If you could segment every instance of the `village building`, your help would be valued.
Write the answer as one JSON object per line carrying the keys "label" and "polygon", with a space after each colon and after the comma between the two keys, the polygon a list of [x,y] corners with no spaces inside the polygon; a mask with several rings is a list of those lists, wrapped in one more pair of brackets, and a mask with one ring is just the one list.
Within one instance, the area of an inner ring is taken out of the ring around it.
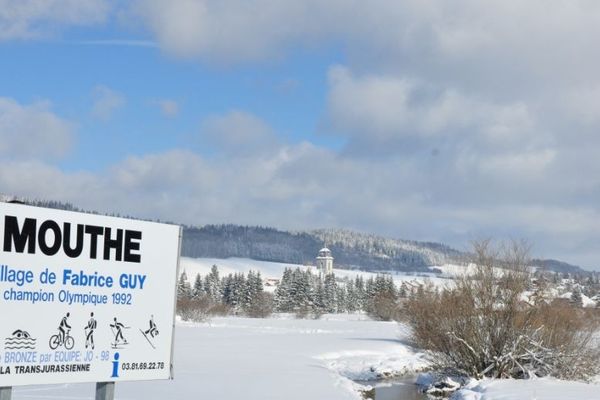
{"label": "village building", "polygon": [[333,262],[334,258],[332,256],[331,250],[325,247],[318,252],[318,256],[316,258],[316,267],[320,274],[324,275],[333,274]]}

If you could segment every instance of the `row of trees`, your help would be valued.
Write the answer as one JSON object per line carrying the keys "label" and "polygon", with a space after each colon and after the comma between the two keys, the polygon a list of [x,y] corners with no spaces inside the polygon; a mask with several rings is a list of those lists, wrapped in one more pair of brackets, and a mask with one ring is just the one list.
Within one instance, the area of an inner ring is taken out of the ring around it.
{"label": "row of trees", "polygon": [[180,275],[177,288],[178,310],[183,319],[202,320],[213,314],[233,314],[238,315],[242,314],[254,317],[266,317],[272,312],[272,295],[264,291],[263,281],[260,272],[249,271],[246,275],[242,273],[230,274],[221,278],[217,266],[213,265],[210,273],[203,278],[197,273],[192,286],[185,271]]}
{"label": "row of trees", "polygon": [[264,291],[263,282],[260,272],[249,271],[246,275],[237,273],[221,277],[217,266],[213,265],[210,273],[203,277],[198,273],[191,284],[185,271],[181,275],[178,282],[178,306],[180,315],[185,319],[201,320],[212,314],[223,314],[246,315],[256,317],[263,317],[275,312],[293,313],[300,317],[317,317],[326,313],[364,312],[377,319],[388,320],[394,318],[397,308],[398,299],[407,296],[412,291],[405,283],[398,289],[394,284],[392,277],[388,275],[377,275],[366,280],[359,276],[354,279],[337,280],[334,274],[324,275],[312,273],[308,270],[286,268],[274,295]]}
{"label": "row of trees", "polygon": [[313,274],[307,270],[285,268],[280,284],[275,292],[274,304],[276,312],[293,312],[300,316],[305,316],[309,315],[318,316],[324,313],[339,313],[363,311],[376,318],[388,320],[392,318],[396,308],[397,301],[400,295],[406,295],[407,289],[402,287],[399,291],[395,286],[391,276],[387,275],[380,275],[364,280],[360,275],[353,279],[337,280],[334,274],[325,275]]}

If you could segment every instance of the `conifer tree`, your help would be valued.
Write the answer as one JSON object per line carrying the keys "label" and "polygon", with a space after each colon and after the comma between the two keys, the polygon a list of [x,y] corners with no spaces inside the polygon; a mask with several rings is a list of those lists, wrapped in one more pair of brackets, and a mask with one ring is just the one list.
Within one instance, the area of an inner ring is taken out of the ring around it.
{"label": "conifer tree", "polygon": [[581,292],[578,286],[573,289],[570,299],[570,302],[573,306],[578,307],[583,307],[583,300]]}
{"label": "conifer tree", "polygon": [[359,299],[357,293],[354,282],[353,280],[349,280],[346,285],[346,310],[349,312],[354,312],[360,309]]}
{"label": "conifer tree", "polygon": [[195,278],[194,284],[192,290],[192,297],[196,299],[201,297],[203,294],[203,287],[201,275],[198,273]]}
{"label": "conifer tree", "polygon": [[325,301],[325,297],[323,281],[320,274],[317,274],[312,281],[313,289],[313,312],[318,315],[322,314],[322,313],[326,312]]}
{"label": "conifer tree", "polygon": [[313,304],[313,297],[310,282],[310,273],[307,271],[302,271],[299,267],[293,271],[292,275],[291,292],[290,290],[292,305],[293,303],[293,310],[297,313],[302,314],[306,314],[312,310]]}
{"label": "conifer tree", "polygon": [[248,273],[246,281],[246,287],[243,307],[247,310],[255,309],[259,302],[263,300],[264,289],[262,279],[260,272],[255,272],[251,270]]}
{"label": "conifer tree", "polygon": [[180,299],[187,299],[191,298],[192,291],[185,269],[180,276],[178,281],[177,290],[177,298]]}
{"label": "conifer tree", "polygon": [[224,304],[231,305],[233,300],[233,276],[234,275],[230,274],[225,277],[223,277],[221,282],[222,292],[222,301]]}
{"label": "conifer tree", "polygon": [[230,304],[236,313],[240,312],[242,307],[243,307],[247,289],[246,281],[244,275],[241,273],[237,273],[233,275],[231,289],[230,300]]}
{"label": "conifer tree", "polygon": [[292,270],[288,268],[285,268],[282,278],[275,292],[274,302],[275,310],[279,312],[292,312],[292,302],[291,298],[292,284]]}
{"label": "conifer tree", "polygon": [[372,303],[376,293],[376,288],[375,281],[373,277],[369,277],[365,283],[365,287],[363,299],[364,309],[365,312],[370,313],[373,307],[373,303]]}
{"label": "conifer tree", "polygon": [[355,281],[355,286],[356,296],[358,300],[358,303],[357,310],[361,311],[365,311],[366,309],[366,298],[365,285],[363,277],[359,275],[357,275]]}
{"label": "conifer tree", "polygon": [[219,273],[217,265],[213,265],[210,273],[206,276],[205,281],[204,289],[207,294],[213,302],[217,303],[222,301],[222,283],[219,277]]}
{"label": "conifer tree", "polygon": [[324,304],[326,312],[331,313],[335,313],[337,304],[336,293],[337,290],[336,287],[335,275],[333,273],[325,275],[324,284]]}
{"label": "conifer tree", "polygon": [[348,308],[347,299],[347,292],[345,287],[341,285],[337,285],[336,290],[337,310],[336,308],[337,313],[344,313],[346,312]]}

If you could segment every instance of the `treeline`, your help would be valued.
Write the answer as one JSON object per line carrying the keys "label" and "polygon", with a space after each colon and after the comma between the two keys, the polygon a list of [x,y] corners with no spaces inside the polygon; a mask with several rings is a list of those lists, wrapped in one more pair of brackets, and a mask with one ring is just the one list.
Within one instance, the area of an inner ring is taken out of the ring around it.
{"label": "treeline", "polygon": [[272,261],[295,264],[314,263],[314,258],[323,244],[306,233],[294,233],[280,231],[272,228],[231,225],[207,225],[202,227],[185,227],[182,246],[182,254],[189,257],[226,258],[231,257],[248,258],[266,261]]}
{"label": "treeline", "polygon": [[398,311],[398,301],[414,293],[416,289],[404,283],[397,289],[390,275],[379,275],[365,279],[359,275],[352,279],[336,279],[334,274],[324,275],[314,274],[309,270],[286,268],[274,295],[265,291],[260,272],[250,271],[246,274],[238,273],[221,276],[217,266],[213,265],[210,273],[203,277],[198,273],[191,282],[185,271],[180,275],[178,283],[178,314],[185,320],[202,321],[213,315],[244,315],[252,317],[266,317],[274,312],[292,313],[299,318],[317,318],[326,313],[346,313],[363,312],[375,319],[384,320],[392,320]]}
{"label": "treeline", "polygon": [[377,319],[389,320],[393,318],[396,308],[398,298],[407,295],[408,291],[404,286],[399,289],[396,288],[390,275],[377,275],[366,280],[359,275],[354,279],[337,280],[334,274],[325,275],[313,274],[308,270],[285,268],[280,284],[275,292],[274,303],[275,311],[280,312],[294,313],[299,317],[305,317],[310,316],[317,317],[325,313],[364,312]]}
{"label": "treeline", "polygon": [[179,276],[177,291],[177,305],[178,313],[184,320],[203,321],[211,315],[246,315],[252,317],[265,317],[271,314],[273,310],[273,296],[264,291],[263,281],[260,272],[249,271],[246,276],[242,273],[230,274],[221,278],[217,265],[213,265],[210,273],[203,278],[197,273],[192,286],[185,271]]}

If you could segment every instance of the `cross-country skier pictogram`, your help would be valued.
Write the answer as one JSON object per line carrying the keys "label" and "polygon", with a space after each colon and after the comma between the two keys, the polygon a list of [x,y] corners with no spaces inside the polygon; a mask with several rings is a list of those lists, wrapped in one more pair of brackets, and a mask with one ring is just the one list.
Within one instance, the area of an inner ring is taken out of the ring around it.
{"label": "cross-country skier pictogram", "polygon": [[[114,349],[117,349],[119,345],[124,345],[128,344],[128,342],[125,338],[123,334],[123,329],[127,329],[131,328],[126,326],[122,323],[118,321],[116,317],[114,317],[114,321],[110,326],[112,331],[115,336],[114,342],[112,343],[111,344]],[[121,341],[122,343],[119,342]]]}
{"label": "cross-country skier pictogram", "polygon": [[89,345],[93,350],[95,348],[94,339],[94,332],[97,327],[97,322],[94,318],[94,314],[92,311],[90,314],[90,318],[87,324],[84,328],[85,335],[86,337],[85,348],[87,349]]}

